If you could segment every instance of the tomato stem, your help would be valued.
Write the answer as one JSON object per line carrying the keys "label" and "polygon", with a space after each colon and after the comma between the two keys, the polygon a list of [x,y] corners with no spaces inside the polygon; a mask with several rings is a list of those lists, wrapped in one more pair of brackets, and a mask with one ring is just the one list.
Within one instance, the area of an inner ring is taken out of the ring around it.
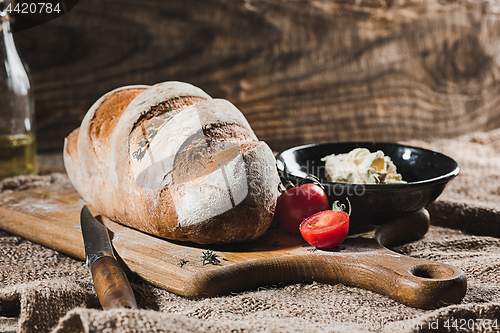
{"label": "tomato stem", "polygon": [[278,166],[276,165],[280,179],[280,184],[278,184],[278,190],[282,193],[291,188],[295,187],[295,185],[289,180],[286,165],[283,161],[284,168],[283,166],[283,170],[280,170]]}
{"label": "tomato stem", "polygon": [[[289,180],[286,164],[283,161],[283,170],[279,169],[278,165],[276,165],[280,179],[281,183],[278,187],[279,191],[283,192],[291,188],[296,187],[294,183]],[[320,187],[324,190],[324,186],[321,184],[320,179],[316,176],[312,174],[308,174],[308,175],[299,181],[297,186],[299,186],[303,185],[307,183],[312,183],[319,186]]]}
{"label": "tomato stem", "polygon": [[320,179],[316,176],[312,174],[307,174],[298,184],[299,186],[308,183],[312,183],[319,186],[324,190],[324,186],[321,184]]}
{"label": "tomato stem", "polygon": [[[341,201],[337,200],[333,203],[332,208],[332,210],[335,211],[339,211],[344,212],[346,208],[346,205],[339,202]],[[351,212],[352,209],[351,204],[347,196],[346,199],[349,205],[349,209],[348,216],[350,216]]]}

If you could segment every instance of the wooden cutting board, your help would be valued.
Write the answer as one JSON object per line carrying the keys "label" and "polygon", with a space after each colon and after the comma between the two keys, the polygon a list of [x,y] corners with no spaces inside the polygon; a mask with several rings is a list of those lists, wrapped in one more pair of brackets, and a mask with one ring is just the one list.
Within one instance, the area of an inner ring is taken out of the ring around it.
{"label": "wooden cutting board", "polygon": [[[427,309],[460,302],[466,293],[466,277],[460,269],[450,265],[408,257],[389,250],[385,247],[421,238],[429,229],[429,214],[423,210],[410,216],[391,220],[382,226],[364,230],[351,230],[350,236],[340,246],[327,251],[315,249],[303,241],[300,235],[289,234],[278,226],[273,226],[259,239],[249,243],[218,246],[208,246],[164,240],[121,225],[102,217],[97,217],[109,229],[112,242],[117,254],[127,268],[148,282],[180,295],[192,298],[210,297],[280,283],[309,283],[315,281],[323,283],[340,283],[372,290],[409,306]],[[81,208],[86,204],[70,185],[65,184],[0,194],[0,228],[17,235],[81,260],[85,257],[79,217]],[[215,265],[201,261],[208,251],[216,255],[220,262]]]}

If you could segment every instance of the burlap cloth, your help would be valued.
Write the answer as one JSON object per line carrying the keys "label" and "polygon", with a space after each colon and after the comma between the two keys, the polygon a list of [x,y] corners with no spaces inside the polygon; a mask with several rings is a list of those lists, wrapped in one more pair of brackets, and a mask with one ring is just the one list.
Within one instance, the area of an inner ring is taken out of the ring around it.
{"label": "burlap cloth", "polygon": [[[468,279],[467,293],[461,304],[451,305],[435,310],[422,310],[407,307],[379,294],[361,289],[342,285],[306,284],[267,286],[258,289],[226,296],[200,300],[189,300],[140,281],[131,281],[141,310],[122,310],[102,311],[96,298],[88,268],[82,262],[10,234],[0,231],[0,327],[1,331],[40,332],[248,332],[258,331],[279,332],[397,332],[500,331],[500,153],[500,129],[486,133],[476,133],[453,140],[443,140],[430,143],[412,142],[444,153],[456,159],[461,167],[461,173],[447,188],[437,201],[429,207],[433,224],[427,235],[421,240],[394,249],[404,254],[450,264],[462,268]],[[60,173],[46,176],[10,179],[0,183],[0,191],[20,190],[53,182],[66,182],[67,178]]]}

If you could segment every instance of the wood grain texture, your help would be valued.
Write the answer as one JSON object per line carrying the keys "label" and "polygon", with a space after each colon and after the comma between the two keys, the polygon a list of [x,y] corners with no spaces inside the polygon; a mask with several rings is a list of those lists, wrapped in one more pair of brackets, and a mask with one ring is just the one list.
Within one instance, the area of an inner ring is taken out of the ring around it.
{"label": "wood grain texture", "polygon": [[[405,256],[387,249],[381,243],[388,246],[422,237],[427,232],[429,225],[429,214],[424,210],[407,217],[390,221],[381,227],[357,232],[348,237],[341,246],[328,250],[316,250],[310,246],[298,235],[288,233],[274,225],[260,238],[252,242],[229,245],[210,246],[168,241],[129,228],[104,218],[99,217],[110,232],[112,242],[117,254],[130,270],[149,282],[180,295],[193,298],[210,297],[278,283],[309,283],[315,281],[325,283],[339,283],[368,289],[387,296],[406,305],[418,308],[434,308],[461,301],[466,291],[466,277],[459,268],[445,264]],[[0,194],[0,228],[33,241],[80,259],[84,260],[84,249],[79,220],[79,213],[84,204],[70,185],[64,186],[55,186]],[[209,251],[215,253],[220,262],[216,265],[204,263],[201,258]]]}
{"label": "wood grain texture", "polygon": [[499,5],[497,1],[419,1],[269,0],[265,1],[203,0],[140,1],[136,0],[86,0],[79,3],[68,13],[46,24],[17,33],[15,37],[32,71],[36,97],[39,146],[42,150],[61,148],[63,137],[78,126],[85,112],[97,98],[114,88],[130,84],[150,84],[170,80],[185,81],[199,86],[212,96],[228,99],[243,111],[259,138],[278,151],[299,144],[316,142],[358,140],[393,141],[455,136],[467,132],[500,127],[500,34]]}
{"label": "wood grain texture", "polygon": [[95,290],[102,307],[105,310],[119,308],[138,309],[134,295],[126,275],[114,258],[109,256],[103,256],[94,261],[91,266],[91,271],[93,279]]}

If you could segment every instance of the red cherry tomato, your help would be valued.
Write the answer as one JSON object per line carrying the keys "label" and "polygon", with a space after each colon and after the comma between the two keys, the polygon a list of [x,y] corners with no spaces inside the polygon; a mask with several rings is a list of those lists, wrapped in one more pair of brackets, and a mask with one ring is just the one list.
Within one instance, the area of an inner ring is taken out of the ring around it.
{"label": "red cherry tomato", "polygon": [[319,212],[309,217],[302,222],[300,226],[300,231],[303,238],[311,245],[317,248],[324,249],[335,247],[343,242],[347,236],[349,228],[349,215],[345,212],[341,211],[325,210],[326,211]]}
{"label": "red cherry tomato", "polygon": [[281,194],[277,201],[275,213],[275,217],[279,223],[289,231],[295,233],[300,233],[299,226],[304,219],[320,211],[329,209],[329,202],[324,190],[320,186],[310,183],[291,188]]}

